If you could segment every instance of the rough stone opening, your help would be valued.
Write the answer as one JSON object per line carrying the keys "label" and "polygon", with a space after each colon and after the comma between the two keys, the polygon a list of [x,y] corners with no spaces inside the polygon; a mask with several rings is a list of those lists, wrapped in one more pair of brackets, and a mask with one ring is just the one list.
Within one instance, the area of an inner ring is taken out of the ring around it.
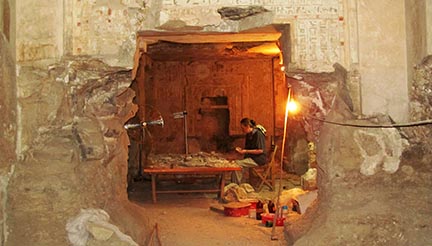
{"label": "rough stone opening", "polygon": [[[305,92],[302,83],[296,80],[294,73],[285,73],[284,69],[289,68],[290,48],[289,25],[271,25],[239,34],[213,33],[185,33],[144,31],[139,33],[138,43],[141,48],[141,56],[136,67],[136,78],[133,85],[137,95],[136,101],[141,111],[147,104],[158,110],[164,118],[167,128],[151,128],[151,150],[146,149],[140,156],[147,156],[149,152],[160,154],[183,153],[185,143],[190,153],[203,152],[217,152],[230,153],[234,146],[241,146],[244,140],[238,124],[242,117],[252,117],[268,129],[268,148],[275,145],[281,146],[283,137],[285,105],[288,89],[287,84],[294,87],[300,96],[310,92]],[[284,171],[299,177],[307,172],[312,167],[316,169],[315,150],[310,147],[316,140],[317,131],[309,123],[306,127],[300,115],[290,119],[289,136],[283,167]],[[187,142],[183,135],[183,122],[172,118],[175,112],[187,112]],[[302,76],[334,83],[339,82],[331,80],[339,75],[309,75],[307,73]],[[129,173],[139,172],[136,159],[129,158]],[[304,187],[311,190],[317,189],[316,176],[310,183],[306,183]],[[130,156],[137,156],[132,150],[144,151],[131,143]],[[140,122],[148,120],[140,117],[139,112],[134,120]],[[140,160],[141,167],[146,167],[149,163],[145,160]],[[306,102],[312,99],[302,99]]]}

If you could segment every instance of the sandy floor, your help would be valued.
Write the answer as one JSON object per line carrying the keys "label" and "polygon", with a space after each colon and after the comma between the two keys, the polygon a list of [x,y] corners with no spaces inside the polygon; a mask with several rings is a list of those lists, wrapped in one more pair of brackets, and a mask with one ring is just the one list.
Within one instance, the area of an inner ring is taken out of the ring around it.
{"label": "sandy floor", "polygon": [[[149,215],[149,224],[154,225],[158,224],[161,245],[174,246],[182,246],[225,245],[238,246],[271,245],[287,245],[283,230],[283,226],[267,227],[258,220],[246,217],[229,217],[224,215],[222,205],[218,200],[216,194],[200,194],[196,193],[178,194],[158,194],[158,200],[156,204],[152,203],[150,187],[150,183],[147,179],[133,184],[129,190],[130,200],[142,206]],[[268,188],[264,188],[260,195],[267,197],[273,197],[277,194],[277,190],[271,193]],[[153,238],[157,241],[157,237]]]}

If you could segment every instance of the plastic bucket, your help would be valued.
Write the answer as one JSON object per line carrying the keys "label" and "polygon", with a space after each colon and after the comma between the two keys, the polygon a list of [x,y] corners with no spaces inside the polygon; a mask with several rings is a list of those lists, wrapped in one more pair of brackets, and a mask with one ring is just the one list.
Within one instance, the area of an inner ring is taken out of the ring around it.
{"label": "plastic bucket", "polygon": [[[268,223],[266,222],[272,223],[275,215],[274,213],[262,213],[261,216],[263,225],[267,225]],[[276,219],[276,226],[283,226],[284,224],[285,218],[281,217]]]}

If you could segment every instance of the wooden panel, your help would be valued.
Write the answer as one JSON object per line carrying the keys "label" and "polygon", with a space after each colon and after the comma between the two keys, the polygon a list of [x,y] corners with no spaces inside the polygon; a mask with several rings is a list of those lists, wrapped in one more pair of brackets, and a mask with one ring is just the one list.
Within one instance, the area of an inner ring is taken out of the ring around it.
{"label": "wooden panel", "polygon": [[227,130],[230,136],[243,136],[239,122],[244,117],[255,119],[258,123],[264,125],[268,131],[268,136],[274,135],[274,111],[275,107],[273,86],[273,58],[264,59],[226,60],[208,60],[181,62],[177,61],[161,62],[154,62],[148,74],[150,75],[146,84],[146,103],[151,105],[160,111],[166,123],[164,129],[159,129],[153,134],[154,144],[154,153],[183,153],[185,148],[183,120],[173,118],[173,113],[187,111],[187,126],[190,143],[199,144],[203,143],[199,137],[199,130],[205,122],[201,122],[199,113],[202,97],[226,97],[226,105],[215,105],[221,109],[226,107],[229,114]]}

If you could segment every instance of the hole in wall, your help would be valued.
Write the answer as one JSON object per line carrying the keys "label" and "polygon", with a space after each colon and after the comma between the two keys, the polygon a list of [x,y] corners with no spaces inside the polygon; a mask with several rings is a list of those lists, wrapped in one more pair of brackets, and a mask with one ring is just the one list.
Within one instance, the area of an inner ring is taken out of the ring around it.
{"label": "hole in wall", "polygon": [[[281,146],[283,134],[284,108],[287,92],[287,84],[284,71],[280,67],[288,68],[290,59],[290,48],[289,25],[272,25],[238,33],[162,32],[144,31],[138,33],[138,45],[141,50],[141,59],[136,63],[137,71],[133,87],[137,95],[135,102],[141,109],[143,105],[150,105],[160,111],[165,121],[165,128],[151,128],[152,141],[151,152],[155,154],[183,154],[186,147],[190,153],[205,152],[231,153],[235,146],[244,146],[244,136],[239,125],[240,120],[244,117],[250,117],[267,128],[267,150],[271,143]],[[129,162],[129,172],[138,172],[138,160],[132,156],[139,156],[135,152],[139,149],[131,144]],[[185,122],[172,116],[177,112],[187,112]],[[138,122],[146,121],[142,117],[139,111],[135,117]],[[187,137],[183,136],[185,123],[187,127]],[[142,160],[142,167],[146,166],[146,160]]]}

